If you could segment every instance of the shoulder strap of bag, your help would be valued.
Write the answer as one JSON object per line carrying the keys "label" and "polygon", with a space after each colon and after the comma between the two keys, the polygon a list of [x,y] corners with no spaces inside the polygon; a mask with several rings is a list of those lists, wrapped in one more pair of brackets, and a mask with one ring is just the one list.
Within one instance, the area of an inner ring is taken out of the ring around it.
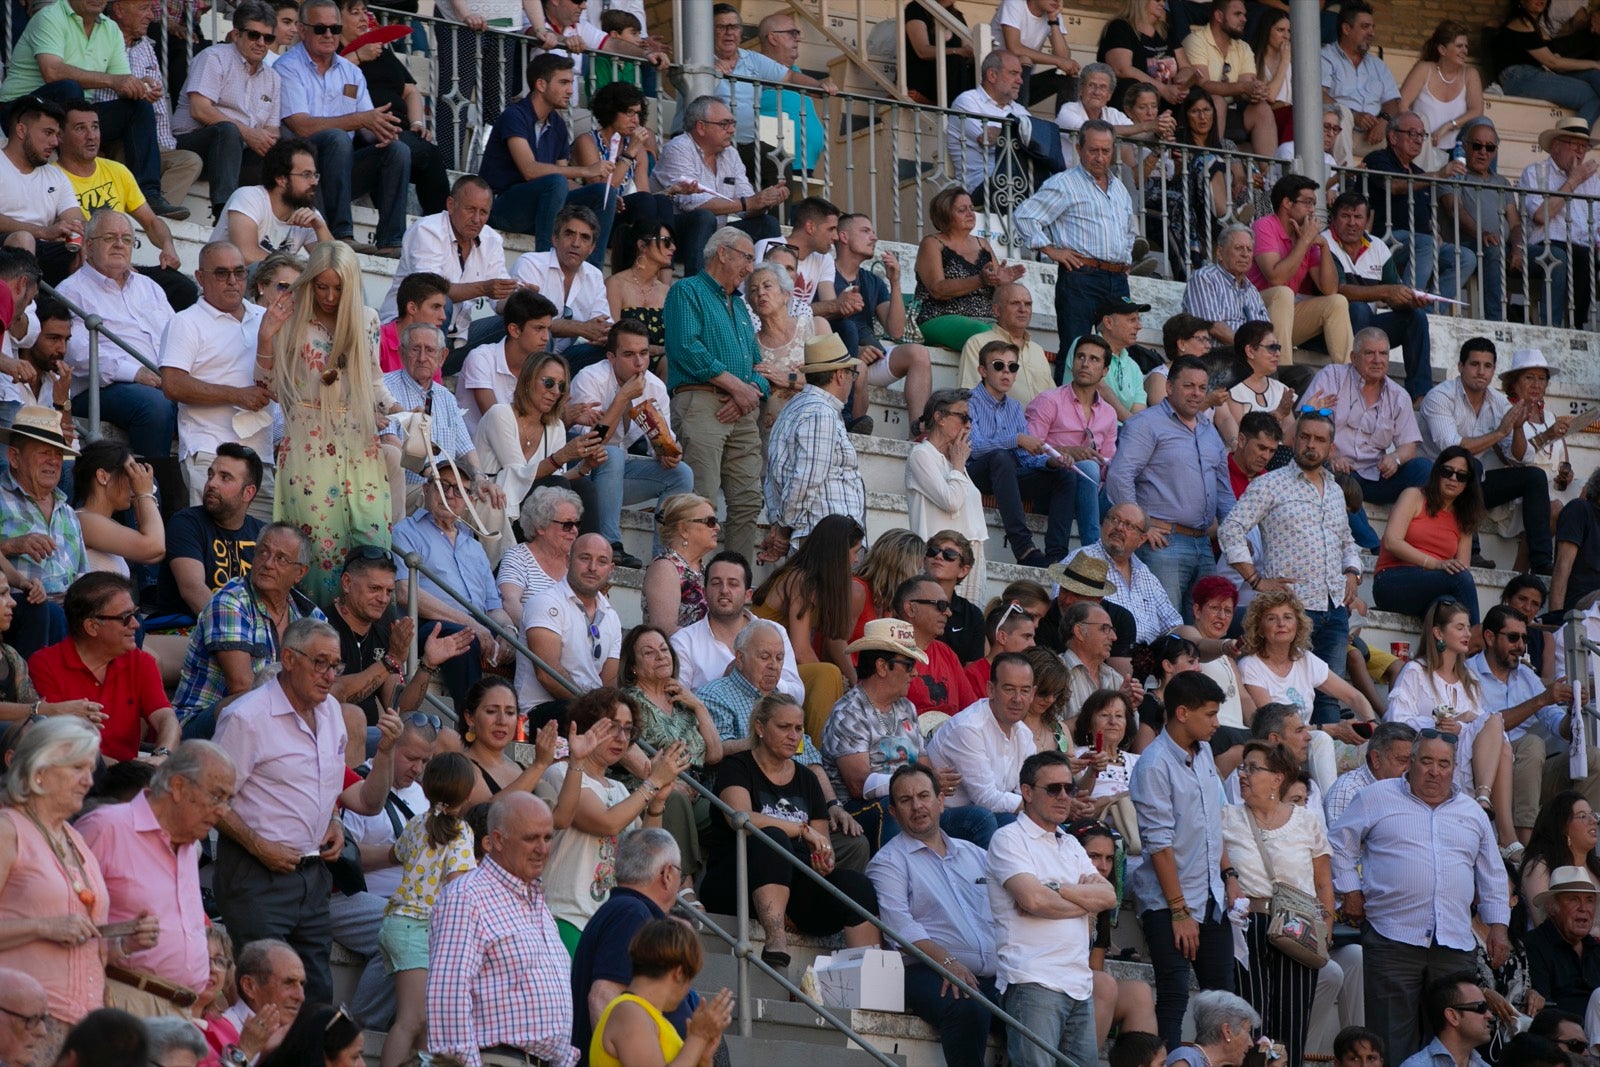
{"label": "shoulder strap of bag", "polygon": [[1270,884],[1278,884],[1271,859],[1265,844],[1261,830],[1249,809],[1245,806],[1245,815],[1250,825],[1258,848],[1258,852]]}

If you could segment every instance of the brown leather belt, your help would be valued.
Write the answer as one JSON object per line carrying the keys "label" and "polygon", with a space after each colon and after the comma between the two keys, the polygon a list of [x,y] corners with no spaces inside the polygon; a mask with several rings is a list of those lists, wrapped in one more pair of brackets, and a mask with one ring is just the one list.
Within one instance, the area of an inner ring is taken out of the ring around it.
{"label": "brown leather belt", "polygon": [[1207,537],[1206,531],[1165,520],[1152,520],[1153,528],[1157,529],[1161,526],[1167,527],[1166,533],[1174,533],[1191,537]]}
{"label": "brown leather belt", "polygon": [[181,1008],[189,1008],[197,1002],[198,994],[193,990],[165,980],[157,976],[135,971],[113,963],[107,963],[105,967],[106,977],[170,1002]]}
{"label": "brown leather belt", "polygon": [[672,389],[670,395],[674,396],[684,392],[702,392],[711,393],[725,398],[729,395],[721,388],[710,384],[700,383],[682,384]]}
{"label": "brown leather belt", "polygon": [[1102,260],[1080,256],[1082,266],[1074,269],[1087,269],[1092,268],[1111,273],[1126,274],[1131,270],[1131,264]]}

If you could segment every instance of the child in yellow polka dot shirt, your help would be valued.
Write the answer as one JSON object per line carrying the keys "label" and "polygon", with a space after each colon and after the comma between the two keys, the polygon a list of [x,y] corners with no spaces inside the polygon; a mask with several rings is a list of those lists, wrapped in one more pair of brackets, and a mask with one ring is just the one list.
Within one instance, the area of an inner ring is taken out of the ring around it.
{"label": "child in yellow polka dot shirt", "polygon": [[379,935],[379,948],[396,983],[397,1013],[384,1042],[381,1063],[386,1066],[403,1063],[418,1046],[424,1032],[429,926],[432,911],[445,885],[455,878],[475,868],[474,835],[460,816],[477,780],[472,763],[460,753],[444,753],[430,758],[420,781],[430,808],[410,820],[393,845],[393,858],[403,869],[400,884],[388,902]]}

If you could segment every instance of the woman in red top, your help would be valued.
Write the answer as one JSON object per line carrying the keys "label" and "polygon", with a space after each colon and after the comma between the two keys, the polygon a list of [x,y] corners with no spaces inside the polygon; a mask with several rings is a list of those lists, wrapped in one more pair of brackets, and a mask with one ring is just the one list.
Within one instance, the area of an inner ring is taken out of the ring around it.
{"label": "woman in red top", "polygon": [[1478,596],[1470,569],[1472,535],[1484,516],[1481,488],[1468,451],[1458,445],[1444,449],[1434,464],[1425,487],[1404,489],[1393,508],[1382,540],[1373,586],[1375,607],[1418,617],[1439,597],[1452,596],[1467,608],[1473,626],[1478,624]]}

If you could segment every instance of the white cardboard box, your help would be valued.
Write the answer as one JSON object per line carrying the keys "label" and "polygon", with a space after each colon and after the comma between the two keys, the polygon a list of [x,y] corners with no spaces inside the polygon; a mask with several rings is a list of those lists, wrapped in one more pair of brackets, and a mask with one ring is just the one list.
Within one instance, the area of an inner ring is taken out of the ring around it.
{"label": "white cardboard box", "polygon": [[904,1012],[904,966],[899,952],[870,947],[857,947],[818,957],[812,966],[824,1006],[895,1012]]}

